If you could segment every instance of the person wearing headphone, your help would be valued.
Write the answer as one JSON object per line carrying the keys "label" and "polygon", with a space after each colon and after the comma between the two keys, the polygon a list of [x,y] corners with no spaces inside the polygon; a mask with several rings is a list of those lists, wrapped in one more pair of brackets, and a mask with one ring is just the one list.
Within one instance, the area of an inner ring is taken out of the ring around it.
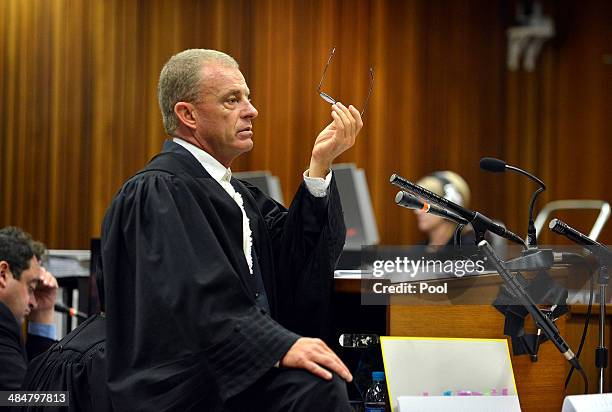
{"label": "person wearing headphone", "polygon": [[[464,207],[469,207],[470,195],[470,191],[469,187],[464,179],[456,173],[451,171],[438,171],[424,177],[417,182],[417,184],[452,202]],[[457,225],[453,222],[437,216],[417,210],[418,228],[427,235],[427,239],[425,243],[430,246],[447,245],[451,246],[454,245],[454,233]],[[474,233],[469,226],[464,228],[461,234],[461,245],[473,245],[475,240]]]}

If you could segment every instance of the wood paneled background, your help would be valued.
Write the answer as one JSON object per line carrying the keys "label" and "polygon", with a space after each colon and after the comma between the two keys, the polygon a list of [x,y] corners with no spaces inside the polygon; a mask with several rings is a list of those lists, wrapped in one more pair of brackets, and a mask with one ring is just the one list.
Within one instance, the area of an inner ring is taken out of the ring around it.
{"label": "wood paneled background", "polygon": [[[538,174],[550,187],[537,204],[560,198],[594,198],[610,200],[610,151],[612,108],[612,1],[544,0],[545,13],[554,17],[558,35],[545,46],[534,73],[507,71],[505,29],[514,23],[515,3],[509,0],[359,1],[137,0],[0,0],[0,225],[20,225],[53,248],[88,248],[90,238],[98,236],[104,211],[121,183],[158,151],[164,138],[156,97],[156,83],[161,66],[174,53],[186,48],[214,48],[226,51],[240,62],[260,114],[255,123],[255,149],[235,163],[233,170],[267,169],[279,176],[287,199],[292,195],[310,156],[311,146],[319,130],[330,120],[329,107],[314,92],[331,46],[338,48],[324,90],[343,101],[361,105],[367,92],[369,64],[375,66],[375,88],[357,145],[338,160],[355,163],[366,171],[382,242],[388,244],[408,243],[419,239],[413,214],[394,205],[395,188],[387,182],[393,172],[414,180],[434,170],[454,169],[467,179],[473,191],[472,208],[505,221],[516,233],[525,234],[527,206],[533,186],[520,176],[487,174],[477,168],[480,156],[498,156]],[[585,231],[595,215],[571,215],[570,223]],[[600,240],[612,244],[612,225],[608,225]],[[549,234],[544,240],[560,241]]]}

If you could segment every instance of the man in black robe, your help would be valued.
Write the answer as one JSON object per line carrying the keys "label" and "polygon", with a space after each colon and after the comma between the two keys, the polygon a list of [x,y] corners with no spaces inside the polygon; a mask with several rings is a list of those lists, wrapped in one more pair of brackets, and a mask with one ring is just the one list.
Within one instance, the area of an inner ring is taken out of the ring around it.
{"label": "man in black robe", "polygon": [[[15,227],[0,228],[0,390],[19,390],[25,375],[28,361],[46,350],[54,343],[55,327],[53,323],[54,305],[57,292],[57,280],[39,265],[40,253],[37,248],[43,244],[33,241],[28,234]],[[24,346],[21,332],[23,321],[29,319],[27,342]]]}
{"label": "man in black robe", "polygon": [[339,103],[332,105],[332,122],[317,136],[308,169],[288,211],[251,185],[231,177],[230,165],[235,158],[253,148],[252,120],[259,114],[249,100],[250,92],[236,62],[229,56],[213,50],[187,50],[172,57],[162,69],[158,87],[159,101],[166,131],[173,138],[147,166],[123,185],[104,217],[101,240],[107,314],[107,380],[113,406],[116,410],[297,411],[349,411],[345,382],[352,380],[349,370],[322,340],[302,336],[318,336],[326,324],[333,285],[333,269],[343,247],[345,231],[338,192],[330,169],[333,159],[352,146],[363,122],[356,108]]}

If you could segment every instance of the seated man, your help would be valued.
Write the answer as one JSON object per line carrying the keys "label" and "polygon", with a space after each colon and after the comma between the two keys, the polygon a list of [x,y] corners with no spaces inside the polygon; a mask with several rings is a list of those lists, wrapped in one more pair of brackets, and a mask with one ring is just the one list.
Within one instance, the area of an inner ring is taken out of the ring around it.
{"label": "seated man", "polygon": [[[54,307],[57,290],[57,281],[50,273],[41,268],[37,255],[45,251],[40,243],[34,244],[30,236],[17,228],[5,228],[0,231],[0,366],[0,390],[15,390],[20,388],[26,371],[28,360],[45,351],[54,342],[55,330],[53,323]],[[27,317],[29,319],[27,344],[25,347],[21,335],[22,324]]]}
{"label": "seated man", "polygon": [[335,158],[352,146],[363,124],[358,109],[335,102],[331,110],[332,122],[324,128],[314,142],[308,170],[288,210],[248,184],[232,177],[230,167],[235,158],[253,149],[253,121],[258,114],[250,99],[250,91],[235,59],[215,50],[186,50],[172,57],[162,69],[158,86],[159,102],[166,131],[173,139],[165,143],[163,150],[141,171],[124,184],[110,206],[103,221],[101,240],[107,316],[107,379],[113,407],[117,410],[162,411],[349,411],[345,381],[353,379],[348,369],[323,341],[316,338],[328,320],[333,283],[333,270],[344,245],[345,230],[339,196],[330,167]]}

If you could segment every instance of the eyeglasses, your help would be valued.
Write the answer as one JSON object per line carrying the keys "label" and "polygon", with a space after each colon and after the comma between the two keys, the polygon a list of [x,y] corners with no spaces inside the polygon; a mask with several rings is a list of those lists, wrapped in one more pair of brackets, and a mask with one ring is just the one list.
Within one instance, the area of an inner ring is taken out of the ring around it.
{"label": "eyeglasses", "polygon": [[[323,100],[331,104],[336,104],[337,100],[332,97],[328,94],[321,91],[321,87],[325,78],[327,69],[328,69],[336,48],[334,47],[331,52],[323,72],[323,74],[319,84],[317,88],[317,92]],[[373,69],[371,66],[369,69],[369,74],[370,80],[368,93],[361,112],[361,116],[363,117],[373,88],[373,84],[374,78]]]}

